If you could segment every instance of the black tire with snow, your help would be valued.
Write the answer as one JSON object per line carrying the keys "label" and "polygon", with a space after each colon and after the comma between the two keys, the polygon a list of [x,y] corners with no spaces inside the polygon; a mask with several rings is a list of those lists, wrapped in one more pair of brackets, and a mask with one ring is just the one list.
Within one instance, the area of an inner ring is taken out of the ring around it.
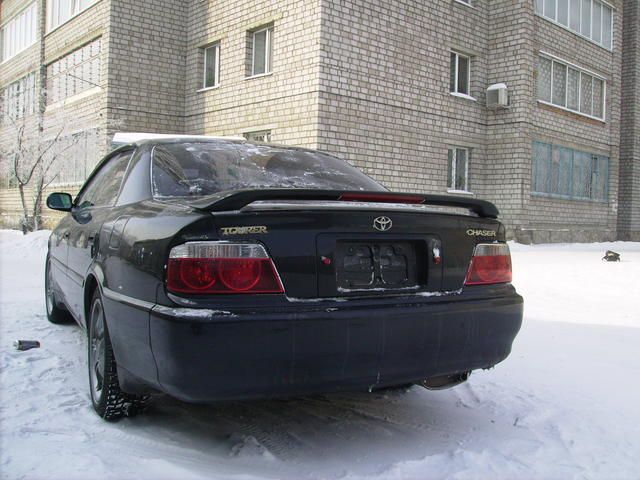
{"label": "black tire with snow", "polygon": [[73,318],[68,311],[61,307],[56,295],[51,276],[51,261],[49,256],[47,254],[45,270],[45,304],[48,321],[54,324],[68,324],[73,322]]}
{"label": "black tire with snow", "polygon": [[97,289],[93,296],[88,321],[88,361],[90,390],[93,407],[100,417],[108,421],[116,421],[126,416],[131,417],[143,412],[146,408],[149,396],[132,395],[121,391],[119,384],[116,364],[105,318],[102,300]]}

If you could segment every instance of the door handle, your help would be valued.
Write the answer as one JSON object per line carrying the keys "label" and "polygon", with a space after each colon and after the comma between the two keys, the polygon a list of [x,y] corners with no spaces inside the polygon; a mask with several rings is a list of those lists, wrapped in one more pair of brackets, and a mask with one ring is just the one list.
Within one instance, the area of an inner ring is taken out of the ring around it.
{"label": "door handle", "polygon": [[92,258],[95,257],[96,253],[96,238],[97,236],[98,235],[94,234],[89,236],[87,240],[87,244],[90,248],[90,255]]}

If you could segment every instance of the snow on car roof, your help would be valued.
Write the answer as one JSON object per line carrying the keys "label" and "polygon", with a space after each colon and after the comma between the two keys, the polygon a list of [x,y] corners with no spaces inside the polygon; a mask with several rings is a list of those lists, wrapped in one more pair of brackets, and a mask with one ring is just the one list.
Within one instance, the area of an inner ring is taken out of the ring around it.
{"label": "snow on car roof", "polygon": [[143,132],[116,132],[111,143],[121,145],[136,143],[149,140],[171,140],[173,139],[178,140],[182,139],[187,140],[240,140],[245,141],[244,137],[236,136],[216,136],[194,135],[170,134],[142,133]]}

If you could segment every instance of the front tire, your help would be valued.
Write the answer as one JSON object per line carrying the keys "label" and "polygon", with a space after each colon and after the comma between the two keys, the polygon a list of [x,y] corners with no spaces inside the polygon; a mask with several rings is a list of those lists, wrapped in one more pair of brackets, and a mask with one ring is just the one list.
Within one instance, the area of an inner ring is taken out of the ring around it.
{"label": "front tire", "polygon": [[45,270],[45,302],[47,317],[48,321],[54,324],[68,324],[74,322],[69,312],[59,306],[60,304],[56,296],[52,275],[51,264],[51,258],[47,255]]}
{"label": "front tire", "polygon": [[98,415],[108,421],[116,421],[126,416],[133,416],[143,411],[146,407],[148,396],[142,396],[126,394],[120,390],[115,359],[107,327],[102,299],[97,289],[92,298],[88,327],[88,362],[90,391],[93,406]]}

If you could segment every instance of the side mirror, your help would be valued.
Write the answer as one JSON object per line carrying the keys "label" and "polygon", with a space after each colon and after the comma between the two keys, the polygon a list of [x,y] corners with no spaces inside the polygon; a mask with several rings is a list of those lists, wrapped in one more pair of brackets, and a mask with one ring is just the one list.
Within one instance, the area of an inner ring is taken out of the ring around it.
{"label": "side mirror", "polygon": [[46,202],[47,207],[51,209],[66,212],[70,212],[72,208],[73,204],[73,200],[71,195],[67,193],[56,192],[49,195]]}

